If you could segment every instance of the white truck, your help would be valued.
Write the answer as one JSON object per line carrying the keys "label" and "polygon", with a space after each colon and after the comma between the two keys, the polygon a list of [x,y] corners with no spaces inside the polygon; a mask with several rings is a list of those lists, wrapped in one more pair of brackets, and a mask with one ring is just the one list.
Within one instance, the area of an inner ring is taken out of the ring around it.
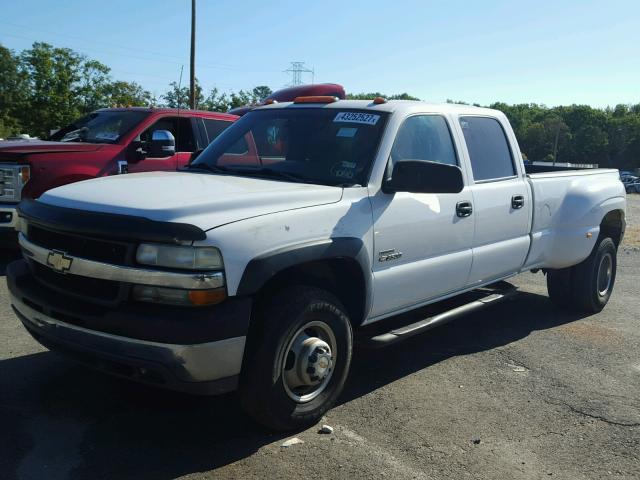
{"label": "white truck", "polygon": [[[328,97],[299,97],[294,102],[268,105],[252,111],[228,128],[183,171],[131,174],[86,181],[50,190],[35,201],[25,201],[19,206],[22,259],[8,265],[7,276],[13,308],[29,332],[45,346],[68,353],[104,371],[166,388],[209,394],[238,390],[241,404],[256,420],[276,429],[298,428],[318,420],[338,398],[349,372],[354,339],[382,347],[507,297],[514,290],[503,280],[527,270],[541,270],[547,274],[549,297],[558,305],[594,313],[605,307],[615,282],[617,250],[625,231],[625,192],[616,170],[526,173],[514,133],[503,113],[489,109],[404,101],[346,101]],[[431,314],[408,322],[406,313],[428,305]]]}

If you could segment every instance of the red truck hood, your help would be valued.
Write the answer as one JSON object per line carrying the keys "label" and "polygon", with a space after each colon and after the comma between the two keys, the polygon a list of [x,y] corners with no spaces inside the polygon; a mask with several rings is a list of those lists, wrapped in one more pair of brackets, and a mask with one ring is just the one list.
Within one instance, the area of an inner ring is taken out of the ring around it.
{"label": "red truck hood", "polygon": [[0,161],[17,161],[17,159],[25,155],[52,153],[83,152],[87,152],[99,150],[105,146],[104,144],[79,143],[63,142],[40,141],[6,141],[0,143]]}

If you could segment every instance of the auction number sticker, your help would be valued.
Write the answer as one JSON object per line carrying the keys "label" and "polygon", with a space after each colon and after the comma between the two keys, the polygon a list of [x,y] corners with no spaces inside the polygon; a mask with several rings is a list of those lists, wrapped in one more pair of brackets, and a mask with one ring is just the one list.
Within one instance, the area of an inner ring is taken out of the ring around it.
{"label": "auction number sticker", "polygon": [[376,124],[380,117],[380,115],[371,114],[367,113],[353,112],[339,112],[334,119],[334,122],[343,122],[363,124],[370,125],[376,125]]}

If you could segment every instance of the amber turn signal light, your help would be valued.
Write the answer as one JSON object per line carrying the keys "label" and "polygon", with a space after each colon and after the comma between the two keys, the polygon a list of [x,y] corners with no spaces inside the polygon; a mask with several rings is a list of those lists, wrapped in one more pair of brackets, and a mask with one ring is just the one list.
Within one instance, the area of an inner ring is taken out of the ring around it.
{"label": "amber turn signal light", "polygon": [[189,291],[188,295],[190,302],[194,305],[198,306],[211,305],[219,303],[226,299],[226,292],[224,288],[218,288],[220,289],[200,290],[193,290]]}

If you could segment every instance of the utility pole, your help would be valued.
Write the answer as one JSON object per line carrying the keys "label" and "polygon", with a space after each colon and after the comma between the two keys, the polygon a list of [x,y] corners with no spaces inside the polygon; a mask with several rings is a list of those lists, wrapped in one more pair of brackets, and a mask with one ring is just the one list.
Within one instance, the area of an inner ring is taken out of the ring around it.
{"label": "utility pole", "polygon": [[196,108],[195,73],[195,46],[196,24],[196,0],[192,0],[191,19],[191,39],[190,62],[190,97],[189,101],[191,110]]}
{"label": "utility pole", "polygon": [[297,86],[302,84],[302,73],[312,73],[312,84],[315,76],[314,70],[309,69],[305,66],[304,62],[291,62],[291,66],[283,72],[291,74],[291,83],[287,86]]}

